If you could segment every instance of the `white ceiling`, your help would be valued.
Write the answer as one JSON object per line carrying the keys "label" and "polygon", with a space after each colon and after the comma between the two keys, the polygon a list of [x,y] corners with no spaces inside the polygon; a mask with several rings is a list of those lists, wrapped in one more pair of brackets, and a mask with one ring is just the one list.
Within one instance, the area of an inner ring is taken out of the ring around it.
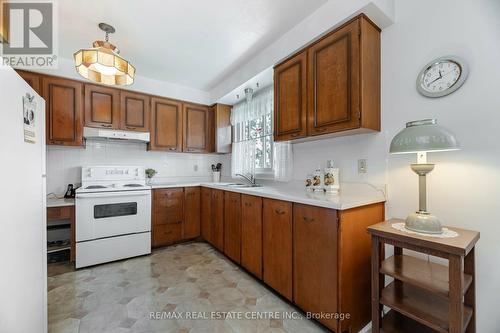
{"label": "white ceiling", "polygon": [[121,55],[132,62],[139,75],[203,90],[209,90],[240,66],[326,2],[327,0],[144,0],[87,0],[83,1],[59,0],[58,5],[59,57],[72,58],[73,53],[81,48],[89,47],[94,40],[105,38],[96,25],[100,22],[105,22],[114,26],[117,31],[109,38],[121,51]]}

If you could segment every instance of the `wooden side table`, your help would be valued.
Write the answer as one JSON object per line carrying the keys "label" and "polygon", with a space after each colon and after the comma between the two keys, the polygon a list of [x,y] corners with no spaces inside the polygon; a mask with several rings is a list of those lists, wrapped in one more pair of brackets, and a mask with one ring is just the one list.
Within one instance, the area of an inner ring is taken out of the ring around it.
{"label": "wooden side table", "polygon": [[[475,274],[474,247],[479,238],[479,232],[455,228],[448,228],[459,233],[456,238],[440,238],[408,233],[394,229],[391,225],[395,223],[404,223],[403,220],[395,219],[369,226],[368,231],[372,237],[372,333],[390,333],[402,332],[407,333],[447,332],[452,333],[475,333],[475,313],[476,309],[475,294]],[[446,259],[450,265],[446,266],[403,254],[403,248]],[[384,260],[384,244],[394,245],[394,255]],[[395,280],[388,285],[384,286],[384,275],[391,276]],[[382,317],[382,309],[384,305],[392,309]]]}

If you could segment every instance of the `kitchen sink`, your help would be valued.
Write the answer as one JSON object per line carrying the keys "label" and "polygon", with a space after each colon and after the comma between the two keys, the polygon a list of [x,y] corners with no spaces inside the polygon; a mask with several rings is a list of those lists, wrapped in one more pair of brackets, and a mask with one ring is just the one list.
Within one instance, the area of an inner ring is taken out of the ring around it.
{"label": "kitchen sink", "polygon": [[220,185],[225,187],[240,188],[247,188],[258,187],[262,187],[262,185],[258,184],[253,185],[241,183],[230,183],[226,184],[222,184]]}

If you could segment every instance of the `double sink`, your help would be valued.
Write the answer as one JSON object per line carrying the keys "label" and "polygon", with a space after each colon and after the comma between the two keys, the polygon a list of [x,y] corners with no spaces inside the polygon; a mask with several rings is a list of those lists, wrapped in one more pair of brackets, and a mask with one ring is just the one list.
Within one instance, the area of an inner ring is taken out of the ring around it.
{"label": "double sink", "polygon": [[218,186],[230,188],[249,188],[262,187],[262,185],[258,184],[253,184],[235,183],[221,183],[216,185]]}

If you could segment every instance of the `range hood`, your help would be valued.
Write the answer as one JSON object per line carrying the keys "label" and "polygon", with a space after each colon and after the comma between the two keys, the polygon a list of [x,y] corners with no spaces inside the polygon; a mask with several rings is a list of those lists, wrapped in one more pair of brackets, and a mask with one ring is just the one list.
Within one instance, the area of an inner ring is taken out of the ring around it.
{"label": "range hood", "polygon": [[88,127],[84,127],[83,136],[87,139],[101,139],[120,140],[136,142],[148,143],[150,140],[150,132],[141,132],[125,131],[109,129],[92,128]]}

